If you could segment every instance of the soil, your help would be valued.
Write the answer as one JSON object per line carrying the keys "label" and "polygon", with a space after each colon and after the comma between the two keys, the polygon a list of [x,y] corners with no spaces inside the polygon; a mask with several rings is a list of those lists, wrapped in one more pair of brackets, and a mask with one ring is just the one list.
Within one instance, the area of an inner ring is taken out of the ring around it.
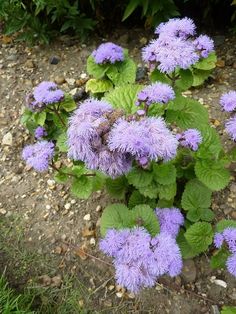
{"label": "soil", "polygon": [[[72,38],[63,36],[49,46],[35,46],[30,48],[9,38],[2,36],[0,40],[0,97],[0,140],[2,144],[0,150],[0,217],[2,234],[0,238],[1,246],[0,265],[5,271],[11,284],[16,287],[23,287],[40,277],[45,285],[45,276],[60,276],[59,284],[63,284],[67,277],[73,275],[83,286],[85,291],[80,304],[94,313],[167,313],[175,314],[206,313],[218,313],[222,305],[236,305],[236,280],[224,270],[212,270],[209,265],[209,259],[206,254],[185,263],[184,274],[173,279],[162,277],[155,288],[143,290],[136,298],[115,285],[114,272],[111,262],[98,250],[99,228],[99,219],[104,208],[112,200],[102,191],[98,191],[87,201],[75,199],[70,193],[67,186],[55,184],[52,173],[38,174],[27,167],[21,159],[22,146],[30,142],[30,137],[20,122],[20,116],[23,110],[26,93],[42,80],[55,80],[63,82],[62,88],[74,94],[80,91],[77,80],[85,77],[86,63],[87,57],[98,44],[107,39],[94,38],[84,45]],[[212,125],[219,131],[225,146],[232,145],[224,132],[223,127],[227,114],[221,112],[219,105],[219,96],[224,92],[236,87],[236,39],[231,37],[215,36],[216,48],[218,56],[218,65],[212,76],[204,86],[188,91],[189,96],[200,100],[209,110]],[[218,219],[227,218],[236,219],[236,183],[233,176],[230,185],[223,191],[215,193],[212,205]],[[141,29],[119,30],[109,39],[129,49],[130,53],[141,65],[140,50],[146,43],[148,35]],[[20,270],[26,253],[32,260],[26,259],[24,271]],[[57,64],[51,64],[52,57],[60,60]],[[36,262],[32,257],[36,255]]]}

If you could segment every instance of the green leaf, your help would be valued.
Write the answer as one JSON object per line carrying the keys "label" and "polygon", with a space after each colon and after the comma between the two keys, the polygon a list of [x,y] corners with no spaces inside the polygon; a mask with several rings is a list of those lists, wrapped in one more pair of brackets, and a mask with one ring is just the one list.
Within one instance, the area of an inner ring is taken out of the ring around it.
{"label": "green leaf", "polygon": [[[65,129],[67,124],[67,119],[68,117],[66,113],[62,112],[59,113],[60,117],[60,119],[57,115],[53,114],[51,116],[54,123],[56,127],[60,128],[61,129]],[[63,120],[64,124],[62,122]]]}
{"label": "green leaf", "polygon": [[106,207],[103,212],[101,217],[100,228],[101,234],[104,238],[108,229],[112,229],[112,228],[116,229],[120,229],[127,228],[131,226],[132,212],[128,210],[128,209],[125,205],[121,204],[114,204]]}
{"label": "green leaf", "polygon": [[118,109],[122,109],[124,110],[126,114],[133,114],[137,111],[137,107],[135,103],[137,99],[137,94],[143,87],[140,85],[127,85],[125,86],[121,86],[117,87],[113,90],[111,92],[107,93],[103,99],[110,103],[113,107]]}
{"label": "green leaf", "polygon": [[140,4],[139,1],[135,0],[130,0],[128,4],[127,3],[126,8],[122,18],[122,22],[128,18],[134,11],[138,6]]}
{"label": "green leaf", "polygon": [[212,72],[212,70],[203,70],[192,68],[193,81],[192,86],[198,86],[203,84],[205,80],[209,77]]}
{"label": "green leaf", "polygon": [[196,253],[200,253],[205,251],[212,242],[213,236],[213,232],[211,224],[206,222],[196,222],[188,228],[185,234],[185,237],[189,245],[193,248]]}
{"label": "green leaf", "polygon": [[74,178],[73,181],[71,188],[71,190],[72,194],[79,198],[84,199],[88,199],[88,198],[91,194],[93,190],[93,180],[90,180],[92,179],[85,176],[83,176],[79,178]]}
{"label": "green leaf", "polygon": [[155,69],[155,70],[151,72],[150,79],[153,82],[157,82],[157,81],[169,84],[170,86],[171,84],[171,80],[163,73],[162,73],[157,69]]}
{"label": "green leaf", "polygon": [[69,176],[65,173],[61,172],[57,172],[54,176],[54,180],[58,183],[64,183],[68,180]]}
{"label": "green leaf", "polygon": [[160,164],[153,164],[153,166],[154,180],[158,183],[165,185],[168,185],[174,183],[176,180],[176,169],[174,165],[170,163],[164,163]]}
{"label": "green leaf", "polygon": [[36,123],[41,126],[45,126],[44,125],[46,118],[46,113],[45,111],[41,111],[43,112],[35,113],[33,116],[33,117]]}
{"label": "green leaf", "polygon": [[94,176],[91,178],[93,183],[93,191],[95,191],[102,190],[104,187],[106,180],[106,176],[102,173],[98,171],[95,171],[96,176]]}
{"label": "green leaf", "polygon": [[203,141],[199,147],[198,151],[196,152],[196,156],[199,158],[203,159],[207,159],[212,157],[217,158],[222,150],[222,146],[219,135],[215,129],[213,127],[209,126],[199,126],[198,128],[203,138]]}
{"label": "green leaf", "polygon": [[165,114],[166,106],[166,105],[157,104],[153,104],[149,106],[148,112],[148,116],[158,116],[156,117],[163,116]]}
{"label": "green leaf", "polygon": [[211,52],[207,58],[202,58],[199,62],[195,63],[193,67],[200,70],[211,70],[215,68],[217,59],[215,52]]}
{"label": "green leaf", "polygon": [[236,147],[234,147],[227,153],[231,160],[231,161],[236,162]]}
{"label": "green leaf", "polygon": [[159,197],[161,199],[171,200],[172,199],[175,197],[177,190],[177,186],[175,181],[174,183],[167,185],[158,185]]}
{"label": "green leaf", "polygon": [[150,184],[144,187],[139,187],[138,189],[140,193],[146,197],[149,197],[150,199],[154,199],[158,197],[159,189],[156,183],[155,182],[151,182]]}
{"label": "green leaf", "polygon": [[236,307],[232,306],[223,306],[222,311],[221,309],[221,314],[236,314]]}
{"label": "green leaf", "polygon": [[77,177],[78,178],[79,178],[84,174],[86,173],[86,170],[84,165],[73,165],[72,170],[71,168],[71,173]]}
{"label": "green leaf", "polygon": [[149,171],[145,170],[141,168],[135,167],[137,168],[133,168],[126,176],[128,180],[129,184],[131,184],[138,189],[144,187],[148,186],[152,181],[153,177],[153,174]]}
{"label": "green leaf", "polygon": [[95,63],[94,58],[90,55],[87,60],[87,70],[88,74],[92,76],[96,79],[100,79],[104,77],[106,72],[109,68],[109,64],[100,65]]}
{"label": "green leaf", "polygon": [[209,123],[208,120],[208,113],[206,109],[197,101],[186,97],[180,96],[179,96],[169,103],[167,107],[166,116],[167,122],[171,123],[175,123],[178,127],[185,129],[190,128],[197,128],[202,125],[206,125]]}
{"label": "green leaf", "polygon": [[119,199],[124,199],[128,184],[125,176],[121,176],[115,179],[107,178],[106,181],[106,189],[110,195],[114,198]]}
{"label": "green leaf", "polygon": [[87,81],[86,86],[86,92],[92,92],[93,94],[98,93],[104,93],[108,91],[113,88],[113,84],[108,80],[102,79],[91,79]]}
{"label": "green leaf", "polygon": [[135,190],[136,191],[133,191],[129,199],[128,206],[131,209],[137,205],[143,204],[147,204],[148,205],[152,208],[155,208],[156,204],[155,200],[149,198],[142,195],[139,191]]}
{"label": "green leaf", "polygon": [[230,254],[228,250],[224,245],[216,254],[211,257],[211,259],[210,264],[213,269],[221,268],[225,268],[226,261]]}
{"label": "green leaf", "polygon": [[137,205],[139,206],[135,206],[132,210],[132,219],[131,221],[134,226],[137,225],[142,226],[147,229],[151,236],[155,236],[158,232],[159,234],[160,228],[159,223],[156,215],[154,211],[150,206],[146,205]]}
{"label": "green leaf", "polygon": [[216,231],[219,232],[223,232],[225,228],[232,227],[232,228],[236,228],[236,221],[234,220],[228,220],[224,219],[220,221],[219,221],[216,226]]}
{"label": "green leaf", "polygon": [[179,90],[184,91],[185,91],[191,87],[193,83],[193,76],[191,70],[187,69],[188,70],[184,70],[180,69],[178,74],[180,75],[180,79],[177,79],[175,85]]}
{"label": "green leaf", "polygon": [[135,82],[136,76],[136,66],[135,62],[131,59],[127,58],[123,61],[110,66],[106,73],[108,77],[113,83],[113,84],[117,86],[127,84],[131,84]]}
{"label": "green leaf", "polygon": [[72,96],[68,94],[65,94],[65,98],[64,99],[60,104],[60,108],[63,108],[65,111],[70,112],[72,111],[77,107],[75,102]]}
{"label": "green leaf", "polygon": [[[207,214],[204,214],[205,211],[207,211],[211,204],[211,197],[212,193],[211,190],[206,187],[206,186],[196,179],[192,179],[194,180],[190,180],[185,186],[185,189],[182,195],[181,204],[182,208],[187,211],[191,211],[188,214],[187,218],[190,220],[195,222],[203,217],[208,218]],[[208,214],[210,215],[209,211]]]}
{"label": "green leaf", "polygon": [[62,133],[58,136],[56,146],[59,148],[60,152],[66,152],[68,151],[67,140],[67,135],[64,131],[64,133]]}
{"label": "green leaf", "polygon": [[212,160],[198,160],[195,165],[195,171],[197,178],[209,188],[214,191],[218,191],[226,187],[228,184],[230,180],[230,173],[228,169],[225,169],[224,165],[220,160],[216,161]]}
{"label": "green leaf", "polygon": [[24,111],[24,112],[21,117],[21,121],[20,119],[21,124],[26,124],[26,123],[30,118],[31,120],[31,118],[33,114],[33,112],[26,108]]}
{"label": "green leaf", "polygon": [[158,208],[169,208],[173,206],[173,201],[175,200],[171,199],[169,200],[163,199],[159,199],[157,205]]}
{"label": "green leaf", "polygon": [[187,259],[192,258],[198,255],[198,253],[190,246],[185,237],[185,231],[181,228],[179,233],[176,239],[178,245],[181,251],[181,256],[182,254],[183,259]]}

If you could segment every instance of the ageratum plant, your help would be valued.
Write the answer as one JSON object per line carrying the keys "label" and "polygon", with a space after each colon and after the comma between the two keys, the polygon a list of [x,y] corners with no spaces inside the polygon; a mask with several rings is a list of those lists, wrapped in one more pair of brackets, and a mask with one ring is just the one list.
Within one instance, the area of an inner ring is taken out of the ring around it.
{"label": "ageratum plant", "polygon": [[[183,91],[202,82],[208,77],[216,59],[212,40],[206,35],[196,36],[196,28],[192,20],[185,18],[171,20],[158,26],[155,32],[158,37],[143,48],[142,57],[149,66],[151,83],[145,86],[135,83],[136,65],[129,57],[127,50],[112,43],[105,43],[98,47],[88,58],[87,69],[91,77],[86,86],[92,96],[78,105],[53,82],[41,82],[27,97],[25,112],[21,120],[35,137],[36,142],[25,147],[22,155],[25,162],[38,171],[45,171],[51,166],[55,171],[55,180],[60,183],[71,183],[71,193],[80,198],[88,198],[93,191],[104,188],[119,202],[108,206],[103,212],[101,219],[101,237],[100,248],[104,253],[113,258],[117,282],[129,290],[136,293],[144,287],[152,287],[161,275],[167,274],[172,277],[181,273],[183,259],[191,258],[207,251],[212,244],[215,230],[215,247],[220,250],[212,257],[211,265],[215,267],[227,266],[230,273],[236,276],[235,259],[235,221],[221,221],[214,227],[214,213],[211,209],[212,191],[219,191],[227,186],[230,180],[229,164],[234,160],[234,154],[224,151],[218,134],[209,122],[208,113],[204,106],[197,101],[184,96]],[[221,99],[224,108],[236,109],[235,94],[231,94]],[[229,120],[226,125],[229,134],[235,139],[235,120]]]}

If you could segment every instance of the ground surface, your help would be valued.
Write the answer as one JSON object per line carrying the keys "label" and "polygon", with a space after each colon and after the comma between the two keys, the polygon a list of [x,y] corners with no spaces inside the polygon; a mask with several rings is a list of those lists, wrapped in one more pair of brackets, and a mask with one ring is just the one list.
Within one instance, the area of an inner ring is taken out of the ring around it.
{"label": "ground surface", "polygon": [[[30,48],[2,37],[0,44],[0,140],[2,144],[0,150],[0,218],[1,224],[0,247],[0,265],[6,272],[11,284],[18,288],[29,286],[33,289],[43,289],[41,300],[47,303],[47,297],[52,293],[60,293],[62,302],[71,296],[63,291],[80,291],[73,294],[73,301],[82,309],[88,309],[93,313],[169,313],[173,314],[208,313],[218,313],[223,304],[231,305],[236,304],[236,280],[223,271],[214,271],[210,269],[208,257],[204,256],[186,262],[183,274],[175,279],[162,278],[155,288],[145,290],[136,298],[115,286],[113,269],[109,260],[98,251],[99,218],[104,207],[111,200],[102,192],[95,193],[90,201],[83,201],[73,198],[65,186],[55,184],[51,173],[40,175],[27,168],[21,159],[21,151],[23,146],[31,140],[19,122],[25,95],[34,85],[43,80],[55,80],[60,83],[66,80],[62,87],[74,94],[82,74],[85,70],[87,56],[102,39],[95,39],[85,46],[67,37],[60,37],[57,42],[49,47],[37,47]],[[220,93],[236,87],[236,45],[235,39],[215,36],[219,60],[217,68],[210,82],[202,88],[192,90],[188,93],[206,105],[209,110],[212,123],[222,135],[222,141],[227,145],[227,137],[223,132],[223,125],[226,115],[221,112],[218,103]],[[218,219],[224,217],[236,219],[236,183],[233,178],[229,188],[215,195],[212,205]],[[139,50],[146,42],[146,35],[140,30],[132,30],[131,32],[121,31],[110,40],[129,48],[131,55],[140,61]],[[49,63],[51,56],[57,56],[60,60],[56,66]],[[82,247],[86,247],[87,252],[98,259],[83,255]],[[219,279],[228,284],[225,288],[214,280]],[[80,313],[68,310],[64,313]]]}

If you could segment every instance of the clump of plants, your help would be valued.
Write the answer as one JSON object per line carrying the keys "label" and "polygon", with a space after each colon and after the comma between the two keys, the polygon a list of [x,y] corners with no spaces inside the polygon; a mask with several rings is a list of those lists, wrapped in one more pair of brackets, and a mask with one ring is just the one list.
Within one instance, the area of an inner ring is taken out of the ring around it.
{"label": "clump of plants", "polygon": [[[71,193],[80,198],[88,198],[92,192],[105,188],[118,203],[110,205],[104,210],[101,219],[101,237],[100,248],[104,253],[113,258],[117,282],[124,287],[136,293],[143,287],[152,287],[161,275],[167,274],[172,277],[181,273],[183,259],[191,258],[207,251],[214,242],[219,251],[212,258],[212,267],[221,267],[226,265],[231,274],[236,275],[235,243],[236,222],[223,220],[215,226],[214,219],[215,215],[211,208],[212,191],[219,191],[227,186],[230,180],[229,164],[235,159],[233,151],[225,152],[217,132],[209,123],[208,113],[204,106],[197,101],[182,95],[184,91],[203,82],[215,66],[216,58],[212,39],[205,35],[196,36],[196,27],[190,18],[170,20],[159,25],[155,32],[158,37],[143,48],[142,55],[144,62],[148,64],[151,83],[146,86],[135,83],[136,65],[128,55],[128,51],[112,43],[104,43],[95,50],[88,59],[87,68],[91,78],[85,86],[92,96],[78,105],[53,82],[41,82],[27,97],[27,102],[22,121],[35,137],[36,142],[25,147],[22,155],[27,164],[38,171],[45,171],[51,166],[55,171],[55,181],[71,184]],[[236,108],[235,93],[222,101],[226,107]],[[235,120],[230,120],[227,124],[228,132],[235,134]]]}

